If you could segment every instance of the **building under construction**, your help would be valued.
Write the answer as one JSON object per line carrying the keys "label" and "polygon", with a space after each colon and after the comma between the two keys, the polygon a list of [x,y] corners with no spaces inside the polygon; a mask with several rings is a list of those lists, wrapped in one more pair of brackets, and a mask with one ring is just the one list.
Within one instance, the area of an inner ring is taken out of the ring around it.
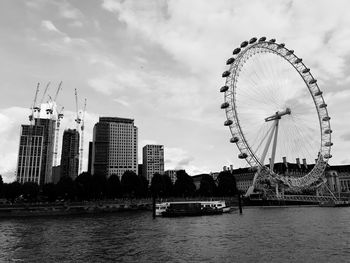
{"label": "building under construction", "polygon": [[23,124],[21,128],[19,148],[17,167],[17,181],[21,183],[29,182],[33,182],[41,185],[52,182],[52,166],[54,161],[54,157],[57,158],[57,141],[54,137],[58,137],[58,132],[60,120],[63,117],[62,110],[58,113],[56,101],[58,94],[61,89],[62,81],[58,87],[55,95],[52,99],[49,95],[50,100],[44,104],[44,100],[50,84],[50,81],[43,92],[41,100],[37,101],[39,90],[39,82],[37,86],[33,103],[31,107],[31,113],[29,117],[30,124]]}
{"label": "building under construction", "polygon": [[79,162],[79,132],[75,129],[68,129],[64,131],[62,145],[61,160],[60,171],[61,175],[60,177],[68,176],[72,178],[73,180],[78,176]]}
{"label": "building under construction", "polygon": [[54,147],[55,125],[56,121],[52,119],[35,118],[34,125],[21,125],[21,131],[19,149],[17,172],[17,181],[21,183],[28,182],[34,182],[40,185],[51,182],[52,178],[53,151]]}

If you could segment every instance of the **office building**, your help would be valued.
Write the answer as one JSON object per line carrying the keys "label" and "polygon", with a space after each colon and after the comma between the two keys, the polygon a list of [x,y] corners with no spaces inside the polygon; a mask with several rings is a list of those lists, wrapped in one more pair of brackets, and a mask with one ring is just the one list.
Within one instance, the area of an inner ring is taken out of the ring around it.
{"label": "office building", "polygon": [[62,146],[61,158],[60,171],[61,177],[68,176],[72,178],[73,180],[78,176],[79,162],[79,132],[75,129],[69,129],[64,131],[63,135]]}
{"label": "office building", "polygon": [[138,174],[138,129],[134,124],[134,120],[130,119],[115,117],[100,117],[99,122],[95,124],[93,132],[92,157],[92,161],[91,170],[92,174],[102,174],[109,176],[113,174],[117,174],[121,178],[125,171],[132,171]]}
{"label": "office building", "polygon": [[52,172],[53,156],[55,124],[55,120],[49,119],[35,118],[33,125],[22,125],[21,128],[18,159],[17,164],[17,181],[21,183],[30,182],[34,182],[40,185],[52,182]]}
{"label": "office building", "polygon": [[145,176],[148,181],[151,182],[152,178],[155,173],[164,174],[164,146],[162,145],[147,145],[143,147],[143,176]]}

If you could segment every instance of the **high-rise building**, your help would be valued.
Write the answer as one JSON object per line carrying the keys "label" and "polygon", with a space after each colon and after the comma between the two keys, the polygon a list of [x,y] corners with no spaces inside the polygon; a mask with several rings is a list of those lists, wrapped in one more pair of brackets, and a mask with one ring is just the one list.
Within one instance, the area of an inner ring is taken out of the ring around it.
{"label": "high-rise building", "polygon": [[60,169],[61,177],[68,176],[72,178],[73,180],[78,176],[79,162],[79,132],[75,129],[69,129],[64,131],[63,136],[62,146],[61,159]]}
{"label": "high-rise building", "polygon": [[147,145],[143,147],[143,176],[145,176],[148,181],[151,182],[152,178],[155,173],[164,174],[164,146],[162,145]]}
{"label": "high-rise building", "polygon": [[95,124],[93,132],[92,159],[92,165],[91,169],[92,174],[100,173],[109,176],[113,174],[117,174],[121,178],[125,171],[132,171],[138,174],[138,129],[134,124],[134,120],[130,119],[115,117],[100,117],[99,122]]}
{"label": "high-rise building", "polygon": [[21,183],[28,182],[34,182],[43,185],[41,184],[52,182],[52,170],[55,126],[55,120],[49,119],[36,118],[33,125],[22,125],[21,130],[17,168],[17,181]]}

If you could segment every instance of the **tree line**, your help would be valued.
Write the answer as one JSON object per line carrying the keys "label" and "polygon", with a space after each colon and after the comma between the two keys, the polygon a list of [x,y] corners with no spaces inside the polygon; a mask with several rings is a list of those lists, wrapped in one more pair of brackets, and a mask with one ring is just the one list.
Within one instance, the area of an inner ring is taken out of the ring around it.
{"label": "tree line", "polygon": [[153,175],[150,185],[144,176],[139,176],[132,171],[126,171],[119,180],[119,175],[113,174],[108,177],[103,174],[96,174],[92,175],[87,172],[83,172],[74,180],[70,177],[66,176],[61,178],[57,184],[49,183],[45,184],[40,187],[37,183],[27,182],[22,184],[18,182],[4,183],[0,174],[0,198],[4,198],[12,202],[25,201],[32,202],[41,201],[72,200],[76,201],[89,200],[99,200],[121,198],[145,198],[154,196],[158,198],[175,197],[188,197],[203,196],[207,197],[222,196],[232,196],[237,193],[235,177],[228,171],[224,171],[219,173],[216,184],[213,177],[208,174],[203,174],[201,180],[199,189],[197,191],[192,177],[187,174],[185,170],[179,170],[175,173],[177,178],[174,185],[169,176],[156,173]]}

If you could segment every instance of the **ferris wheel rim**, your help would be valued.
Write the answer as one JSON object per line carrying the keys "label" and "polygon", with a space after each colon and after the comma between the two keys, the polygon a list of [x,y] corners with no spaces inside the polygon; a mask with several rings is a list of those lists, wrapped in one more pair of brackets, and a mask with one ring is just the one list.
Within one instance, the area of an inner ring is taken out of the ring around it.
{"label": "ferris wheel rim", "polygon": [[[265,37],[259,39],[253,38],[249,41],[244,41],[239,48],[234,49],[232,58],[228,59],[226,64],[231,66],[221,76],[226,78],[225,85],[219,90],[224,93],[224,102],[221,106],[225,111],[227,120],[225,121],[224,125],[229,127],[232,137],[230,141],[236,144],[239,150],[241,155],[251,167],[266,167],[260,161],[250,146],[245,136],[239,121],[239,114],[237,113],[236,102],[237,79],[242,68],[249,58],[244,56],[250,52],[249,56],[254,56],[260,53],[269,53],[277,55],[281,57],[291,65],[298,73],[304,82],[313,100],[319,121],[320,135],[320,147],[317,161],[308,174],[302,177],[307,183],[307,179],[315,178],[315,173],[323,172],[331,156],[330,152],[332,144],[331,141],[331,132],[330,119],[325,101],[316,80],[308,68],[300,58],[295,55],[293,50],[287,49],[283,43],[279,44],[273,39],[267,41]],[[270,174],[274,174],[277,178],[279,176],[269,169]]]}

